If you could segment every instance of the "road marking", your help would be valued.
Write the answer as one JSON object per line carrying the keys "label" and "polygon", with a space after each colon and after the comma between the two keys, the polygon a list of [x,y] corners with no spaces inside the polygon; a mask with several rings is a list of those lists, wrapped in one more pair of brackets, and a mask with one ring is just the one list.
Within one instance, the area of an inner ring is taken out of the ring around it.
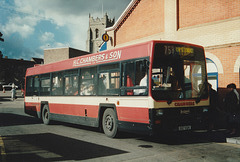
{"label": "road marking", "polygon": [[2,138],[0,135],[0,145],[1,149],[0,150],[0,154],[2,158],[2,162],[6,162],[6,155],[4,143]]}

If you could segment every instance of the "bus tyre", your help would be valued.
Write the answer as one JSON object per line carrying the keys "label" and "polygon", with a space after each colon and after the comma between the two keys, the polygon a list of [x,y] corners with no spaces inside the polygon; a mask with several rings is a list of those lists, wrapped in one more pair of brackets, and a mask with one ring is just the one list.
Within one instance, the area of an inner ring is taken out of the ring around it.
{"label": "bus tyre", "polygon": [[109,108],[105,110],[103,116],[102,121],[102,125],[104,133],[109,137],[113,138],[116,137],[117,133],[118,126],[116,113],[115,112],[112,108]]}
{"label": "bus tyre", "polygon": [[50,123],[50,114],[48,105],[44,105],[42,111],[42,120],[44,124],[49,125]]}

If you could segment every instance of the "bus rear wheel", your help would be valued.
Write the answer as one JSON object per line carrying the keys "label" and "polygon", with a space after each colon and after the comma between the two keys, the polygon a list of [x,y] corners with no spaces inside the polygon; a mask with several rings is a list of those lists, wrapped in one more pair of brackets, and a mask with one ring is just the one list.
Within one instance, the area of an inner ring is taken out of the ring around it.
{"label": "bus rear wheel", "polygon": [[48,105],[44,105],[42,111],[42,120],[44,124],[49,125],[50,123],[50,114]]}
{"label": "bus rear wheel", "polygon": [[104,112],[102,120],[102,127],[104,132],[107,136],[112,138],[116,137],[118,128],[117,120],[117,116],[115,112],[112,108],[107,108]]}

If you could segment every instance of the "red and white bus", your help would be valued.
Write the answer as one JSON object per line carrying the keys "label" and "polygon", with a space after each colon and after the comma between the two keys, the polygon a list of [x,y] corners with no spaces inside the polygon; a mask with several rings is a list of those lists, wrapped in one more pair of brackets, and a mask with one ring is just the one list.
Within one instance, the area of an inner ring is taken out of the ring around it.
{"label": "red and white bus", "polygon": [[159,131],[180,131],[201,129],[204,124],[204,117],[208,111],[209,101],[207,84],[206,61],[203,47],[196,45],[184,43],[167,41],[151,41],[143,43],[82,56],[54,63],[29,68],[26,73],[25,113],[41,118],[46,125],[52,120],[67,122],[89,126],[102,128],[105,134],[110,137],[115,137],[119,130],[137,132],[147,133],[151,134]]}

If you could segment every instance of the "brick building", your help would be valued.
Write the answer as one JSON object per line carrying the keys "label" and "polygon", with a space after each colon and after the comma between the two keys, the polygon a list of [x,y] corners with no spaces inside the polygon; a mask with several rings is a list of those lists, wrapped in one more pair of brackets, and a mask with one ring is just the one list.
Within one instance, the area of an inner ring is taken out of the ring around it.
{"label": "brick building", "polygon": [[240,69],[240,0],[213,0],[209,1],[203,0],[132,0],[120,17],[113,26],[106,29],[106,30],[111,38],[108,44],[108,49],[134,44],[151,40],[166,40],[179,41],[197,44],[205,47],[208,71],[208,75],[209,81],[216,90],[219,87],[226,87],[228,83],[236,83],[237,87],[240,87],[240,77],[239,73]]}

